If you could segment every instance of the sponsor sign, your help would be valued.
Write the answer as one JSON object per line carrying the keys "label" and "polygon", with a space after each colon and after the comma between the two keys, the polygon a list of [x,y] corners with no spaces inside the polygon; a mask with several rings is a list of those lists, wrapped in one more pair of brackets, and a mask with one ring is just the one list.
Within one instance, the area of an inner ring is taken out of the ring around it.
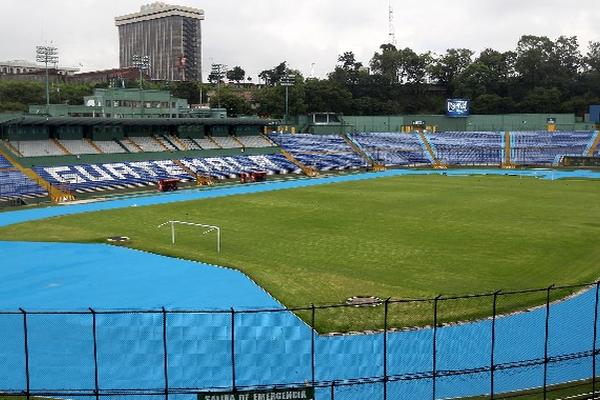
{"label": "sponsor sign", "polygon": [[465,99],[447,99],[447,117],[468,117],[470,114],[470,101]]}
{"label": "sponsor sign", "polygon": [[273,389],[265,390],[241,391],[232,392],[210,393],[198,393],[198,400],[314,400],[314,387],[304,387],[302,388]]}

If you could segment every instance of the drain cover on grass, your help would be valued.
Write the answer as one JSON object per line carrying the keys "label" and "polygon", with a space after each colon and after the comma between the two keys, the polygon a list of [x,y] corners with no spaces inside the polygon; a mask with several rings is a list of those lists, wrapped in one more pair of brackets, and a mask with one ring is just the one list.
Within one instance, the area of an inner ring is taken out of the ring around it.
{"label": "drain cover on grass", "polygon": [[374,296],[354,296],[346,300],[346,304],[355,306],[356,307],[375,307],[381,305],[384,301]]}

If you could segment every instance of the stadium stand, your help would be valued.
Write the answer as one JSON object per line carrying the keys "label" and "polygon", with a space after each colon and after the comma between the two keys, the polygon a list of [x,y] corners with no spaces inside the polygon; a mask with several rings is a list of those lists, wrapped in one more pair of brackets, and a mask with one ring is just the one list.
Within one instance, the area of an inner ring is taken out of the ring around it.
{"label": "stadium stand", "polygon": [[98,154],[99,152],[88,142],[83,139],[78,140],[60,140],[59,142],[67,149],[69,153],[74,154]]}
{"label": "stadium stand", "polygon": [[154,139],[161,145],[163,151],[167,150],[168,151],[178,151],[182,150],[171,140],[173,139],[168,138],[167,135],[153,135]]}
{"label": "stadium stand", "polygon": [[216,136],[212,138],[217,145],[224,149],[227,148],[240,148],[242,147],[240,143],[232,137],[231,136],[223,137]]}
{"label": "stadium stand", "polygon": [[179,140],[186,148],[186,150],[200,150],[202,149],[200,145],[193,139],[189,138],[180,138]]}
{"label": "stadium stand", "polygon": [[36,183],[19,171],[15,169],[11,163],[4,157],[0,154],[0,201],[6,201],[18,199],[28,199],[38,197],[43,197],[47,196],[47,192]]}
{"label": "stadium stand", "polygon": [[[514,132],[509,134],[497,132],[444,132],[421,135],[410,133],[352,133],[345,137],[338,135],[287,134],[274,133],[267,137],[258,136],[186,138],[168,135],[123,138],[119,141],[62,140],[48,139],[11,143],[24,156],[66,155],[57,143],[73,154],[161,152],[172,151],[174,160],[125,162],[63,166],[35,166],[33,171],[53,185],[80,193],[141,187],[155,184],[160,179],[177,178],[185,182],[196,180],[196,174],[219,179],[237,178],[241,173],[264,171],[270,174],[304,174],[314,176],[311,172],[366,168],[373,160],[387,166],[429,166],[437,162],[452,165],[501,165],[508,155],[515,164],[538,165],[550,165],[564,155],[600,155],[600,148],[594,148],[598,138],[597,132]],[[46,196],[45,190],[21,172],[14,169],[9,161],[0,158],[1,199],[17,196]],[[186,158],[174,156],[180,150],[193,150],[249,147],[271,147],[275,145],[281,146],[282,154],[228,156],[217,156],[201,158]]]}
{"label": "stadium stand", "polygon": [[242,143],[244,147],[253,148],[259,148],[272,147],[275,145],[266,138],[262,136],[237,136],[238,141]]}
{"label": "stadium stand", "polygon": [[199,145],[200,145],[202,149],[217,149],[221,148],[218,144],[206,136],[205,138],[199,139],[196,140]]}
{"label": "stadium stand", "polygon": [[359,133],[348,135],[361,149],[375,160],[387,166],[426,165],[431,164],[431,160],[427,156],[416,134],[386,133],[381,133]]}
{"label": "stadium stand", "polygon": [[367,166],[367,162],[357,154],[353,150],[350,146],[343,138],[338,135],[284,134],[270,134],[270,139],[283,148],[304,165],[322,171],[355,169]]}
{"label": "stadium stand", "polygon": [[143,152],[161,152],[166,150],[156,138],[151,136],[141,136],[137,137],[133,136],[128,139],[141,148]]}
{"label": "stadium stand", "polygon": [[95,144],[103,153],[112,154],[121,153],[125,153],[127,152],[124,147],[117,142],[113,140],[114,141],[103,141],[97,140],[93,142],[95,143]]}
{"label": "stadium stand", "polygon": [[503,157],[503,134],[498,132],[441,132],[432,134],[426,134],[426,137],[434,151],[437,159],[446,164],[451,165],[498,165],[502,163]]}
{"label": "stadium stand", "polygon": [[188,169],[200,175],[207,175],[217,179],[235,178],[242,172],[250,172],[265,171],[269,174],[275,174],[302,173],[299,169],[280,154],[269,155],[199,158],[185,158],[177,162],[172,160],[130,162],[99,164],[85,164],[70,166],[46,167],[33,167],[34,171],[53,185],[67,185],[70,190],[80,193],[133,188],[154,185],[161,179],[177,178],[184,182],[192,181],[196,178],[180,166],[178,162]]}
{"label": "stadium stand", "polygon": [[551,165],[555,163],[557,159],[564,155],[577,156],[584,156],[590,142],[594,140],[594,132],[559,132],[550,134],[543,131],[533,131],[531,132],[511,132],[511,159],[515,164],[536,165]]}
{"label": "stadium stand", "polygon": [[53,140],[43,139],[45,140],[36,140],[14,141],[10,141],[10,145],[14,148],[24,157],[51,156],[61,156],[66,154]]}

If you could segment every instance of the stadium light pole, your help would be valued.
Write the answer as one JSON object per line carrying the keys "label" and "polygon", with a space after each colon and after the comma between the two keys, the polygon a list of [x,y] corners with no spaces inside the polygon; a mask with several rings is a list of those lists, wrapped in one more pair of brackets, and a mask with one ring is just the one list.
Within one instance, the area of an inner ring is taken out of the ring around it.
{"label": "stadium light pole", "polygon": [[285,87],[285,122],[286,126],[288,124],[289,108],[289,87],[294,85],[295,81],[295,76],[291,74],[285,74],[281,79],[280,84]]}
{"label": "stadium light pole", "polygon": [[143,70],[149,70],[150,66],[150,57],[148,56],[132,55],[132,65],[137,68],[138,68],[140,76],[139,80],[140,92],[140,98],[141,114],[144,115],[144,110],[143,85]]}
{"label": "stadium light pole", "polygon": [[227,66],[228,65],[222,64],[212,64],[211,67],[211,75],[214,77],[212,78],[217,80],[217,90],[218,108],[221,108],[220,89],[220,85],[221,79],[222,79],[226,76]]}
{"label": "stadium light pole", "polygon": [[58,62],[58,51],[56,47],[49,45],[45,45],[41,46],[36,46],[36,62],[45,64],[45,70],[46,92],[46,114],[50,113],[49,112],[50,99],[49,98],[49,79],[48,64],[52,64],[56,65]]}

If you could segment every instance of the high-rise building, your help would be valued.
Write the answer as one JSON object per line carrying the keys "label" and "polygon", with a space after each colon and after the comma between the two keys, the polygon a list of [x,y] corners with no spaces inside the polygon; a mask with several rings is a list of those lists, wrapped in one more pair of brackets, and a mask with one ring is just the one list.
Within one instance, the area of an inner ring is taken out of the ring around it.
{"label": "high-rise building", "polygon": [[130,14],[114,18],[119,31],[120,59],[120,68],[134,66],[134,55],[140,58],[149,57],[148,73],[151,79],[171,81],[186,80],[202,80],[201,42],[201,22],[204,18],[204,10],[190,7],[171,5],[158,2],[142,6],[140,12]]}

